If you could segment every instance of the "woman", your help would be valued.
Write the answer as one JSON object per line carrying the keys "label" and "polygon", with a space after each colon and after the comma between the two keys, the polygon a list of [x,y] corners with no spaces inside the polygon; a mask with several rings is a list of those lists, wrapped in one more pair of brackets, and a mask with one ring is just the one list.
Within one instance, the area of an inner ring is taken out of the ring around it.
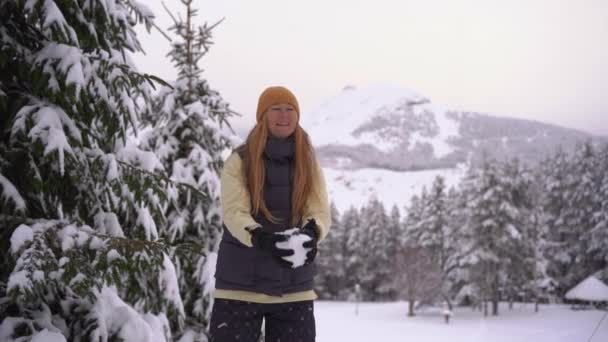
{"label": "woman", "polygon": [[[211,341],[257,341],[264,318],[266,341],[315,341],[315,330],[313,300],[317,298],[313,288],[317,243],[325,238],[330,226],[330,213],[324,177],[307,134],[299,125],[300,112],[298,102],[292,92],[283,87],[268,87],[259,97],[256,117],[257,122],[247,139],[226,161],[221,177],[224,232],[220,245],[216,270],[216,287],[210,325]],[[284,242],[290,237],[285,232],[297,226],[296,234],[308,241],[299,246],[307,251],[303,265],[297,264],[292,257],[296,252],[295,247],[287,248]]]}

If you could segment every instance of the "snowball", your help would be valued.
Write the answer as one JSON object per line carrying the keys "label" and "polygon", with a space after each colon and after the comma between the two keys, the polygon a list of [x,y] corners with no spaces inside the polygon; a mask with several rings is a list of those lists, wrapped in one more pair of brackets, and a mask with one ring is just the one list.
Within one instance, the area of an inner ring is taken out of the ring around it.
{"label": "snowball", "polygon": [[310,236],[298,232],[300,231],[297,227],[277,234],[285,235],[289,236],[287,241],[277,243],[276,246],[281,249],[291,250],[295,251],[293,255],[282,258],[292,263],[292,268],[296,268],[301,266],[305,264],[306,258],[306,254],[312,249],[303,247],[304,243],[311,240]]}

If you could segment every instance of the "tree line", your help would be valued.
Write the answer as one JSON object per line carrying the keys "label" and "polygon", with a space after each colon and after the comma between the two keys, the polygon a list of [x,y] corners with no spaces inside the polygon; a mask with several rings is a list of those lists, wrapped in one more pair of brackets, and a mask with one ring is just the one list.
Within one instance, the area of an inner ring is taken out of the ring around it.
{"label": "tree line", "polygon": [[608,253],[608,144],[600,145],[585,141],[569,153],[559,149],[535,166],[524,165],[517,160],[501,161],[488,159],[469,169],[457,187],[447,188],[444,179],[438,176],[430,188],[425,188],[402,209],[394,207],[388,213],[380,198],[373,198],[362,208],[351,208],[341,214],[333,207],[332,212],[334,223],[327,239],[321,244],[318,291],[324,299],[379,301],[405,299],[410,301],[410,314],[414,314],[414,304],[444,302],[449,306],[462,303],[476,305],[491,304],[491,313],[498,315],[498,301],[561,301],[565,292],[592,273],[606,280]]}

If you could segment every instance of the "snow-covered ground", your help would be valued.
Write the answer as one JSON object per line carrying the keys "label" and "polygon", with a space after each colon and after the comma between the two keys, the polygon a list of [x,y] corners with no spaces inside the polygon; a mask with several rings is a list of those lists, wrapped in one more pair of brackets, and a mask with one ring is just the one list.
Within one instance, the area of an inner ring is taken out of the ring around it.
{"label": "snow-covered ground", "polygon": [[596,310],[571,310],[568,306],[558,305],[541,305],[539,312],[535,314],[533,305],[516,303],[511,311],[506,304],[501,304],[499,316],[483,318],[483,313],[466,308],[457,308],[449,324],[445,324],[440,312],[423,312],[412,318],[406,316],[407,302],[385,303],[359,303],[358,315],[355,315],[355,303],[316,301],[315,308],[318,342],[367,342],[371,341],[380,342],[414,341],[419,342],[489,342],[604,342],[608,341],[608,317],[604,319],[593,339],[589,340],[598,323],[607,312]]}

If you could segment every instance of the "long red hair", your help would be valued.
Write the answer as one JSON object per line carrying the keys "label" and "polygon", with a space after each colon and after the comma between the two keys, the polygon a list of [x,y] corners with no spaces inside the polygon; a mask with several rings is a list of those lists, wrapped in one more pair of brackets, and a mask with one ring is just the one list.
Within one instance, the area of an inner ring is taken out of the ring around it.
{"label": "long red hair", "polygon": [[[274,217],[267,207],[264,200],[265,169],[265,165],[263,157],[269,133],[267,120],[260,120],[249,134],[244,146],[243,175],[251,198],[252,210],[252,214],[256,215],[261,212],[269,221],[277,223],[278,219]],[[308,135],[298,123],[293,134],[295,142],[295,174],[293,183],[292,198],[292,215],[291,224],[298,224],[304,214],[306,203],[313,190],[313,174],[316,170],[316,162],[313,148]]]}

